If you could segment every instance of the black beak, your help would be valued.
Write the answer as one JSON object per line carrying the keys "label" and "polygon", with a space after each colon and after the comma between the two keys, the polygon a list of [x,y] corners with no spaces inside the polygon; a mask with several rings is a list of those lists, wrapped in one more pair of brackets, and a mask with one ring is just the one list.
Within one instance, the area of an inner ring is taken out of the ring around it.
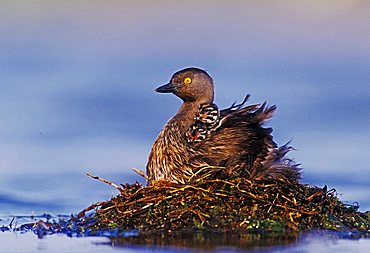
{"label": "black beak", "polygon": [[172,83],[168,83],[168,84],[163,85],[155,89],[156,92],[163,93],[170,93],[175,91],[176,87],[176,85]]}

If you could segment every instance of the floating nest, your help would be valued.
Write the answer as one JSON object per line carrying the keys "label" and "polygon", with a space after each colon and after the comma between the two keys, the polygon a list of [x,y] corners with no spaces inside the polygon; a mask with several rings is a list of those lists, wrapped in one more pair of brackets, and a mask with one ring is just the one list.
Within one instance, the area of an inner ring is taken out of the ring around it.
{"label": "floating nest", "polygon": [[[339,231],[354,231],[367,234],[370,232],[370,212],[362,213],[358,211],[359,205],[346,205],[338,199],[335,189],[321,188],[296,182],[269,180],[251,180],[238,174],[228,179],[219,176],[223,168],[217,167],[202,168],[202,173],[190,178],[184,183],[175,183],[163,181],[155,181],[145,187],[139,183],[116,185],[98,177],[89,176],[114,186],[120,193],[108,201],[95,203],[78,214],[79,224],[85,224],[90,231],[97,230],[137,230],[141,232],[155,232],[207,230],[216,231],[238,231],[262,233],[285,233],[289,231],[303,231],[311,229],[327,229]],[[96,210],[91,215],[85,215],[90,210]]]}

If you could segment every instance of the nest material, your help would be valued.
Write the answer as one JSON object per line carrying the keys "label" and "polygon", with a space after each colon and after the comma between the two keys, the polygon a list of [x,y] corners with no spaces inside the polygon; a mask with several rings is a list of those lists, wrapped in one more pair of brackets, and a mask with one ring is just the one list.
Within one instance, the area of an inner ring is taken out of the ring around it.
{"label": "nest material", "polygon": [[184,184],[161,181],[156,181],[147,186],[137,183],[118,186],[100,178],[94,177],[112,185],[118,189],[120,194],[108,201],[97,203],[87,208],[79,214],[79,217],[85,216],[85,212],[92,209],[96,210],[89,222],[90,229],[121,229],[125,230],[136,229],[143,231],[182,231],[198,229],[207,229],[215,231],[225,230],[257,232],[275,232],[300,231],[315,228],[321,228],[337,230],[344,230],[349,229],[367,233],[370,232],[370,214],[357,212],[358,206],[351,206],[343,204],[337,197],[334,189],[328,191],[326,186],[321,188],[301,184],[297,182],[269,180],[253,180],[237,175],[231,178],[219,178],[220,172],[223,168],[208,168],[202,169],[202,174],[191,178]]}

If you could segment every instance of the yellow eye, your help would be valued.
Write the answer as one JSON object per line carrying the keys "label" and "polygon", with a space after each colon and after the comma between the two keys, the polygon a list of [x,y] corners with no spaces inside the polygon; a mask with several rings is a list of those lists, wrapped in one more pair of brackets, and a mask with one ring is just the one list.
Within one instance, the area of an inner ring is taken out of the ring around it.
{"label": "yellow eye", "polygon": [[193,81],[192,80],[190,77],[186,77],[183,82],[185,83],[183,84],[189,84]]}

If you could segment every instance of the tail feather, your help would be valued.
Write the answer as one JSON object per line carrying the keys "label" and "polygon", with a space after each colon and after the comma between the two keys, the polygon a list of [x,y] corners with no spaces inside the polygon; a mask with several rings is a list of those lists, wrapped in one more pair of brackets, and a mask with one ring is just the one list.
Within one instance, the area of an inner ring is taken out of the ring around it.
{"label": "tail feather", "polygon": [[276,105],[268,106],[266,102],[264,102],[253,114],[254,117],[253,117],[256,122],[260,122],[262,123],[268,120],[272,117],[274,112],[277,108],[276,109]]}
{"label": "tail feather", "polygon": [[281,179],[285,180],[285,179],[298,181],[301,177],[301,171],[300,164],[295,163],[294,159],[284,156],[289,152],[295,149],[289,145],[291,141],[288,142],[279,148],[275,148],[271,153],[270,151],[268,155],[263,163],[263,167],[261,169],[262,175],[276,179]]}

